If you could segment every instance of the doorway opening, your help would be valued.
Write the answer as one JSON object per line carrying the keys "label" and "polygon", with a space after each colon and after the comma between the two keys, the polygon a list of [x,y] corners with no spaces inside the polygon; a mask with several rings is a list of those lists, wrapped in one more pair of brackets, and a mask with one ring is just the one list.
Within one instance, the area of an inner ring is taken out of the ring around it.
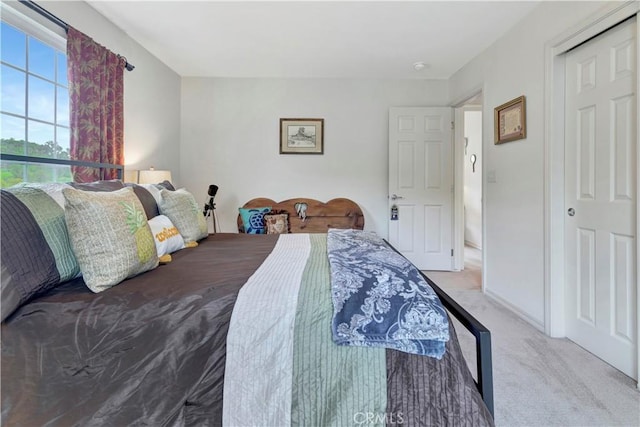
{"label": "doorway opening", "polygon": [[455,270],[463,271],[469,286],[482,291],[483,247],[483,206],[482,202],[483,182],[483,113],[482,109],[483,97],[481,91],[456,106],[455,111],[455,144],[456,152],[455,159],[456,179],[456,221],[455,230],[457,255],[454,260]]}
{"label": "doorway opening", "polygon": [[464,159],[462,168],[464,180],[463,192],[464,214],[464,268],[472,282],[477,288],[482,289],[482,111],[480,106],[464,106]]}

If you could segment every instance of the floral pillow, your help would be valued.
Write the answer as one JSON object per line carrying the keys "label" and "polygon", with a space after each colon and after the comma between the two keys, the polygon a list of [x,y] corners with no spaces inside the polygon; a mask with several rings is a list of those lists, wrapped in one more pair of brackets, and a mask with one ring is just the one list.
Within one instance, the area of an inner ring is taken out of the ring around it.
{"label": "floral pillow", "polygon": [[264,220],[266,232],[266,234],[284,234],[288,233],[288,214],[268,214],[264,216]]}

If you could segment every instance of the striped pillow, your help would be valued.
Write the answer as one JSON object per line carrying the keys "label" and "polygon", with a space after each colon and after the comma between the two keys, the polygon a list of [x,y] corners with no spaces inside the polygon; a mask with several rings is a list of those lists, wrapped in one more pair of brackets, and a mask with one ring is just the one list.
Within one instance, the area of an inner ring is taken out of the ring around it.
{"label": "striped pillow", "polygon": [[19,307],[33,297],[50,289],[65,281],[78,276],[80,270],[70,244],[64,217],[64,211],[55,200],[42,190],[22,185],[1,191],[0,204],[0,221],[1,266],[2,276],[0,291],[0,315],[2,322]]}
{"label": "striped pillow", "polygon": [[55,200],[42,190],[37,188],[23,187],[21,188],[13,188],[8,190],[18,198],[29,210],[35,219],[41,229],[48,244],[53,253],[56,262],[56,266],[60,274],[60,281],[64,282],[79,275],[80,271],[77,261],[71,248],[66,224],[64,211]]}

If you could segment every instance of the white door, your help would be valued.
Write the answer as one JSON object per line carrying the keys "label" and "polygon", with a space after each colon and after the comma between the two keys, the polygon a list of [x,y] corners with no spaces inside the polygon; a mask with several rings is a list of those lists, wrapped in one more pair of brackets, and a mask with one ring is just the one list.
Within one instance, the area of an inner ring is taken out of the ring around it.
{"label": "white door", "polygon": [[[452,110],[446,107],[418,108],[411,108],[391,108],[389,116],[389,197],[388,214],[390,243],[421,270],[452,270],[453,201]],[[393,207],[397,207],[397,217],[392,215]]]}
{"label": "white door", "polygon": [[631,377],[637,378],[636,351],[637,282],[636,259],[636,165],[637,127],[636,95],[637,85],[635,44],[636,18],[621,24],[566,54],[565,205],[565,239],[567,306],[567,334],[569,338]]}

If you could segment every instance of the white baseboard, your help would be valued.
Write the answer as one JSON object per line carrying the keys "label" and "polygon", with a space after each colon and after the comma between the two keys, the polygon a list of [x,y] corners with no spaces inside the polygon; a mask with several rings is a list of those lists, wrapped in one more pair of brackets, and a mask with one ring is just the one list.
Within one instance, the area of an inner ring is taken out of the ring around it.
{"label": "white baseboard", "polygon": [[544,333],[544,324],[518,308],[503,298],[496,294],[490,290],[485,288],[484,293],[495,302],[501,305],[511,311],[523,320],[530,324],[543,333]]}
{"label": "white baseboard", "polygon": [[465,240],[464,242],[465,246],[469,246],[476,249],[481,250],[482,250],[482,248],[480,244],[477,244],[473,242]]}

